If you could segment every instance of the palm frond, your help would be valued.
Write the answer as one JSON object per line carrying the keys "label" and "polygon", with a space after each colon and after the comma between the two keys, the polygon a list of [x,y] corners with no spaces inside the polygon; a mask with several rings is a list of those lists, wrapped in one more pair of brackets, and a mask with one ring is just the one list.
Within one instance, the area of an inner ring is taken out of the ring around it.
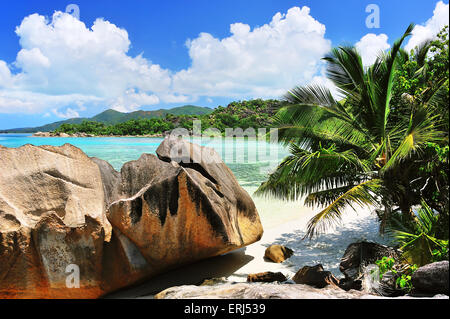
{"label": "palm frond", "polygon": [[320,233],[325,232],[328,228],[341,220],[345,208],[350,206],[354,209],[353,205],[357,204],[361,207],[368,206],[368,207],[379,204],[377,195],[382,188],[381,180],[377,179],[371,179],[353,187],[340,196],[332,203],[330,205],[315,216],[308,222],[306,235],[304,236],[311,238]]}

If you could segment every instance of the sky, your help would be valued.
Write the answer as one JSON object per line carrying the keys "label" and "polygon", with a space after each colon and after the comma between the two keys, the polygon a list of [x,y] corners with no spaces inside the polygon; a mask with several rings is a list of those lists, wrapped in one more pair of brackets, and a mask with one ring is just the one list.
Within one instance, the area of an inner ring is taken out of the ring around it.
{"label": "sky", "polygon": [[411,0],[407,2],[396,0],[350,0],[342,1],[326,0],[302,1],[280,0],[177,0],[158,1],[130,0],[125,1],[85,0],[59,1],[16,0],[3,2],[0,14],[0,129],[37,126],[73,117],[89,117],[111,108],[123,112],[168,108],[189,104],[212,107],[225,106],[231,101],[258,98],[278,98],[294,86],[316,83],[335,89],[325,76],[325,65],[321,59],[334,47],[344,44],[355,45],[362,55],[364,65],[370,65],[380,51],[387,51],[413,21],[416,25],[413,34],[405,43],[405,48],[409,50],[422,41],[435,35],[449,20],[449,0]]}

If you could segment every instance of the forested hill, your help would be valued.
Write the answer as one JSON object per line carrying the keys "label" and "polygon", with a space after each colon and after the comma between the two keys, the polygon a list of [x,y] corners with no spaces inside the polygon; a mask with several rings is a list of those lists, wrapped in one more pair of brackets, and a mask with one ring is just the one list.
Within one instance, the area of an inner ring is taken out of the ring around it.
{"label": "forested hill", "polygon": [[152,111],[137,111],[129,113],[124,113],[109,109],[91,118],[74,118],[49,124],[43,126],[31,128],[21,128],[4,130],[0,130],[0,132],[9,133],[25,133],[46,132],[54,131],[63,124],[80,124],[84,121],[90,121],[102,123],[106,125],[113,125],[135,119],[142,119],[163,118],[168,114],[177,116],[182,115],[204,115],[212,113],[214,109],[190,105],[183,106],[170,109],[163,109]]}
{"label": "forested hill", "polygon": [[[228,127],[233,129],[240,128],[244,130],[248,128],[271,128],[275,124],[274,119],[274,113],[283,103],[276,100],[267,100],[258,99],[254,100],[233,102],[226,107],[219,106],[210,113],[201,115],[181,115],[167,114],[163,117],[145,118],[142,116],[136,119],[131,119],[114,124],[105,124],[99,120],[86,120],[79,124],[64,123],[52,133],[59,134],[63,133],[70,134],[79,134],[83,133],[95,136],[134,136],[159,135],[177,128],[183,128],[189,131],[193,131],[193,121],[197,120],[201,121],[201,129],[204,131],[209,128],[214,128],[220,130],[223,134]],[[114,114],[109,113],[101,115],[108,117]]]}

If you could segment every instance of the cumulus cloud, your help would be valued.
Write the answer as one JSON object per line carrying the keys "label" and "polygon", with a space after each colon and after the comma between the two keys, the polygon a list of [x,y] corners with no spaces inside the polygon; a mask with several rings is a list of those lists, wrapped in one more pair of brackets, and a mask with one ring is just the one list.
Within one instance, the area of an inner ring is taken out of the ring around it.
{"label": "cumulus cloud", "polygon": [[174,90],[183,94],[214,97],[221,96],[244,97],[277,97],[295,85],[306,84],[316,76],[322,65],[321,59],[331,48],[331,42],[325,38],[325,26],[313,18],[308,7],[292,7],[286,14],[276,13],[270,23],[253,29],[248,24],[236,23],[230,26],[230,36],[222,39],[216,38],[208,33],[202,33],[196,38],[187,42],[190,57],[192,62],[190,67],[177,73],[173,76],[173,86]]}
{"label": "cumulus cloud", "polygon": [[57,116],[63,118],[75,118],[80,117],[79,113],[75,110],[71,108],[67,108],[64,112],[60,111],[56,110],[58,109],[53,109],[52,112]]}
{"label": "cumulus cloud", "polygon": [[5,61],[0,60],[0,90],[3,86],[4,88],[8,87],[12,85],[13,78],[10,70]]}
{"label": "cumulus cloud", "polygon": [[425,24],[421,25],[416,25],[412,33],[412,35],[405,48],[408,51],[412,50],[421,43],[426,40],[434,38],[444,26],[449,25],[449,4],[445,4],[443,1],[439,1],[436,5],[434,10],[433,15]]}
{"label": "cumulus cloud", "polygon": [[161,102],[170,103],[192,102],[201,97],[233,97],[240,98],[263,97],[278,97],[295,85],[307,84],[317,77],[323,65],[320,59],[331,49],[331,42],[325,38],[325,26],[313,18],[308,7],[292,7],[286,14],[276,13],[270,23],[252,29],[248,24],[235,23],[230,26],[230,37],[219,39],[206,32],[186,43],[191,60],[191,67],[175,73],[151,62],[142,56],[131,57],[128,53],[131,44],[126,30],[102,19],[97,19],[90,28],[70,14],[55,12],[50,20],[36,13],[26,17],[16,29],[21,47],[13,64],[20,72],[12,74],[6,62],[0,61],[0,113],[52,113],[61,117],[76,116],[89,105],[105,105],[120,111],[133,111],[145,105],[153,105]]}
{"label": "cumulus cloud", "polygon": [[372,33],[369,33],[363,37],[355,44],[355,48],[360,52],[364,66],[369,66],[373,64],[380,53],[384,52],[390,48],[390,44],[388,42],[388,35],[384,34],[377,35]]}
{"label": "cumulus cloud", "polygon": [[[154,93],[168,94],[171,82],[170,72],[140,56],[132,57],[127,54],[130,44],[127,31],[103,19],[97,19],[91,28],[67,13],[55,12],[50,22],[36,13],[24,18],[16,30],[22,48],[18,53],[14,64],[20,71],[14,78],[14,87],[3,93],[2,112],[9,105],[10,109],[28,113],[41,112],[44,102],[57,100],[75,104],[81,98],[87,102],[94,100],[102,100],[109,106],[113,106],[124,111],[132,110],[139,106],[154,104],[161,101]],[[0,87],[12,82],[12,76],[9,69],[4,62],[0,60]],[[52,110],[58,116],[65,117],[79,114],[75,109],[69,108],[64,111]],[[21,97],[13,92],[25,92]]]}

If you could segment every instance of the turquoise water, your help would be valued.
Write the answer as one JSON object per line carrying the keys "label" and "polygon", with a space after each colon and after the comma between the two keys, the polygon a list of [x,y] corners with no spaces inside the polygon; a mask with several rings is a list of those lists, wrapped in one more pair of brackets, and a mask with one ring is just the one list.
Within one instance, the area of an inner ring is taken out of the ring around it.
{"label": "turquoise water", "polygon": [[[247,140],[240,138],[229,139],[221,138],[209,139],[193,138],[192,142],[214,148],[219,154],[234,173],[237,179],[244,188],[253,190],[263,182],[269,173],[288,153],[282,146],[275,144],[271,144],[264,141],[252,140]],[[50,137],[49,138],[33,137],[29,134],[0,134],[0,145],[14,148],[22,146],[26,144],[32,144],[37,146],[44,145],[60,146],[69,143],[78,147],[91,157],[97,157],[106,160],[118,171],[125,162],[138,159],[144,153],[155,154],[157,148],[164,138],[107,137],[79,138],[72,138]]]}

